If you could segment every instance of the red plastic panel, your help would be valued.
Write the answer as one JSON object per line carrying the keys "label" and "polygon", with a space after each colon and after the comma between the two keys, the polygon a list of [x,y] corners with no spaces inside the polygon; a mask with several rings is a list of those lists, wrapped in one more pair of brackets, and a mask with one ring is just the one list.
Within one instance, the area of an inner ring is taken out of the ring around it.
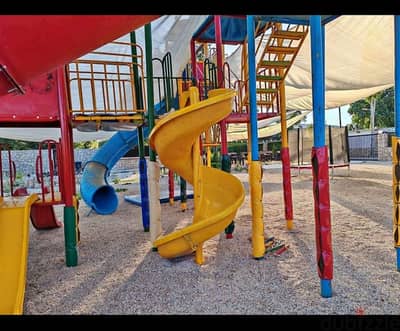
{"label": "red plastic panel", "polygon": [[331,235],[330,204],[329,185],[328,149],[326,145],[322,147],[313,147],[311,157],[313,169],[313,182],[314,204],[316,235],[317,259],[318,271],[320,279],[326,279],[331,280],[333,277],[333,257]]}
{"label": "red plastic panel", "polygon": [[0,120],[1,124],[6,124],[30,123],[35,122],[39,123],[58,122],[59,118],[57,85],[57,72],[53,70],[53,72],[42,75],[37,78],[26,85],[24,88],[26,92],[24,95],[18,95],[8,94],[0,97]]}
{"label": "red plastic panel", "polygon": [[63,226],[61,222],[57,220],[54,210],[52,205],[32,204],[30,215],[32,224],[37,230],[46,229],[50,229],[59,227]]}
{"label": "red plastic panel", "polygon": [[[0,24],[0,65],[5,66],[7,71],[19,85],[24,86],[31,80],[45,73],[53,70],[60,65],[64,65],[81,56],[101,46],[106,43],[114,40],[125,34],[130,32],[159,17],[159,15],[6,15],[1,17]],[[13,87],[4,74],[0,73],[0,95],[6,94]]]}
{"label": "red plastic panel", "polygon": [[290,165],[290,161],[289,148],[287,147],[285,148],[281,148],[282,171],[283,181],[284,196],[285,210],[285,216],[286,220],[293,220],[293,214],[292,197],[291,178]]}

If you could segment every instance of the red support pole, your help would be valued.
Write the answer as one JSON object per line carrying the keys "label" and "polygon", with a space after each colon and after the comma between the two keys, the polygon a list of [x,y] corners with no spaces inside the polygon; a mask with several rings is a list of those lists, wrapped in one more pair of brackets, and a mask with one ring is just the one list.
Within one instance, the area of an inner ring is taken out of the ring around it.
{"label": "red support pole", "polygon": [[197,85],[197,71],[196,58],[195,41],[194,39],[191,39],[190,45],[191,49],[191,58],[192,72],[192,76],[194,80],[194,85],[198,86]]}
{"label": "red support pole", "polygon": [[289,148],[287,147],[282,147],[281,150],[282,169],[284,194],[285,210],[285,216],[286,220],[291,221],[293,220],[292,196],[291,184],[290,161]]}
{"label": "red support pole", "polygon": [[221,20],[221,16],[219,15],[215,15],[214,17],[215,33],[216,53],[217,57],[217,73],[218,87],[223,87],[223,61],[224,55],[222,49],[222,41]]}
{"label": "red support pole", "polygon": [[61,148],[63,164],[63,169],[64,173],[63,175],[64,183],[63,181],[65,196],[65,206],[73,206],[73,197],[75,190],[75,185],[73,157],[72,128],[69,119],[68,109],[67,107],[66,88],[65,81],[66,81],[64,69],[62,65],[57,71],[57,82],[58,94],[60,117],[61,139]]}
{"label": "red support pole", "polygon": [[317,259],[318,272],[320,279],[329,280],[333,279],[333,256],[331,234],[330,206],[329,189],[329,178],[328,155],[328,150],[326,145],[321,147],[313,147],[311,158],[313,170],[313,182],[314,204],[316,235]]}
{"label": "red support pole", "polygon": [[72,170],[71,177],[72,175],[72,180],[73,186],[72,184],[73,192],[74,197],[76,194],[76,188],[75,181],[76,183],[75,172],[75,160],[74,156],[73,137],[73,130],[72,125],[69,125],[69,129],[70,145],[69,143],[70,149],[70,154],[72,166]]}
{"label": "red support pole", "polygon": [[174,188],[174,174],[173,170],[169,169],[168,171],[168,175],[169,193],[169,201],[170,205],[173,205],[174,203],[174,195],[175,197]]}

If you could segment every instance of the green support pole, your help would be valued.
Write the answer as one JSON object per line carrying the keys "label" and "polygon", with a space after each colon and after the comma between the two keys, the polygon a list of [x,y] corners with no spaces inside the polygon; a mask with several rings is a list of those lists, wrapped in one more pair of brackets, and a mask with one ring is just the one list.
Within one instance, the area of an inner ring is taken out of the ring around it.
{"label": "green support pole", "polygon": [[78,253],[77,249],[76,222],[76,214],[74,206],[64,206],[64,236],[65,240],[66,258],[66,265],[69,267],[78,265]]}
{"label": "green support pole", "polygon": [[182,212],[186,211],[187,207],[187,184],[185,179],[181,177],[180,178],[180,192],[181,206],[181,210]]}
{"label": "green support pole", "polygon": [[[154,108],[154,97],[153,78],[152,55],[152,42],[151,23],[145,25],[145,40],[146,62],[147,89],[148,113],[148,124],[150,133],[155,125]],[[150,153],[150,161],[156,162],[156,155],[155,151],[150,148],[149,155]]]}

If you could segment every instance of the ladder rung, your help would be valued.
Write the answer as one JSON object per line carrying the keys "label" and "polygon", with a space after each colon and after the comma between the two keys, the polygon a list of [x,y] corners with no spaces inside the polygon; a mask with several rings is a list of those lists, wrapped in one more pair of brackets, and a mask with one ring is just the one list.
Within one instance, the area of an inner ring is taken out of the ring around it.
{"label": "ladder rung", "polygon": [[282,77],[280,76],[271,76],[261,75],[257,75],[256,77],[257,81],[281,81],[282,79]]}
{"label": "ladder rung", "polygon": [[272,32],[272,37],[283,39],[287,39],[298,40],[302,39],[306,34],[308,32],[291,31],[279,30]]}
{"label": "ladder rung", "polygon": [[[257,100],[256,103],[258,105],[272,106],[274,104],[270,101],[260,100]],[[245,102],[244,105],[248,105],[250,104],[249,102]]]}
{"label": "ladder rung", "polygon": [[291,54],[295,53],[298,49],[297,47],[287,47],[271,46],[267,46],[266,48],[267,52],[276,53],[282,53]]}
{"label": "ladder rung", "polygon": [[256,104],[259,105],[272,106],[273,103],[271,101],[267,101],[257,100]]}
{"label": "ladder rung", "polygon": [[257,88],[256,91],[256,93],[260,94],[277,93],[278,91],[278,89],[274,88]]}
{"label": "ladder rung", "polygon": [[265,61],[260,61],[260,67],[267,68],[284,68],[289,66],[291,62],[292,61],[271,61],[263,60]]}

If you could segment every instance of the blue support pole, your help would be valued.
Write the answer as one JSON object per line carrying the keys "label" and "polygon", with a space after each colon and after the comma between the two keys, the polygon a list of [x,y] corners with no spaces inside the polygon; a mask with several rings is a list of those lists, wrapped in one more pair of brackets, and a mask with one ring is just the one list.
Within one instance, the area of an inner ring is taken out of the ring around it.
{"label": "blue support pole", "polygon": [[250,116],[251,154],[251,160],[249,160],[249,171],[250,197],[252,213],[252,236],[253,256],[256,260],[260,260],[264,258],[265,252],[264,223],[263,225],[263,207],[262,198],[263,194],[262,179],[262,170],[261,163],[258,156],[258,142],[257,119],[256,90],[255,38],[254,35],[254,16],[248,14],[246,22],[247,23],[248,59],[249,86]]}
{"label": "blue support pole", "polygon": [[395,37],[395,61],[394,65],[395,69],[395,132],[397,137],[400,137],[400,15],[395,15],[394,19]]}
{"label": "blue support pole", "polygon": [[321,296],[327,298],[332,296],[332,290],[331,281],[333,273],[333,257],[331,241],[330,220],[329,176],[327,148],[325,145],[325,99],[324,52],[324,46],[325,37],[320,15],[314,15],[310,16],[311,36],[312,76],[313,123],[314,145],[312,153],[313,175],[313,187],[315,211],[318,271],[320,279]]}
{"label": "blue support pole", "polygon": [[321,21],[321,17],[318,15],[312,15],[310,19],[311,27],[311,45],[312,67],[312,90],[313,112],[313,123],[314,147],[323,147],[325,144],[325,97],[324,92],[325,88],[324,79],[324,53],[322,44],[323,40],[322,35],[323,35]]}
{"label": "blue support pole", "polygon": [[[394,32],[395,40],[394,44],[395,50],[395,59],[394,63],[395,75],[395,107],[395,129],[396,137],[399,138],[400,136],[400,16],[395,14],[394,21],[394,27],[395,31]],[[397,270],[400,271],[400,247],[396,247],[397,261]],[[396,246],[399,243],[395,242]],[[394,160],[394,154],[393,157]]]}
{"label": "blue support pole", "polygon": [[251,155],[252,161],[259,161],[258,141],[257,120],[256,92],[256,75],[255,52],[255,47],[254,24],[254,15],[247,15],[247,23],[248,45],[248,62],[249,84],[250,117],[251,144]]}
{"label": "blue support pole", "polygon": [[[323,79],[324,83],[322,85],[323,105],[323,109],[325,109],[325,25],[323,25],[321,26],[322,30],[321,32],[322,36],[322,61],[323,65],[322,69],[323,75]],[[325,136],[325,111],[323,112],[324,116],[324,120],[323,122],[324,128],[324,138]],[[324,143],[325,145],[325,141],[324,139]]]}

